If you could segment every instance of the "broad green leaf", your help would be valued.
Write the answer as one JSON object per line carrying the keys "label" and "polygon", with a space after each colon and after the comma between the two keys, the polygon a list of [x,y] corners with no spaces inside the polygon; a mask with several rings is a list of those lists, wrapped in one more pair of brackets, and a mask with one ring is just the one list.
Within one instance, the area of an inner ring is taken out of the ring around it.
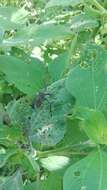
{"label": "broad green leaf", "polygon": [[71,30],[76,31],[78,32],[83,31],[86,29],[89,29],[94,28],[99,26],[99,22],[94,18],[84,13],[82,13],[82,14],[74,16],[72,19],[71,24]]}
{"label": "broad green leaf", "polygon": [[89,138],[93,140],[96,144],[107,144],[107,121],[104,116],[102,112],[93,110],[91,109],[92,110],[87,109],[83,109],[81,110],[80,108],[80,118],[81,120],[80,125],[84,130]]}
{"label": "broad green leaf", "polygon": [[36,45],[36,46],[41,44],[45,42],[50,42],[58,40],[69,37],[71,33],[70,28],[70,26],[65,24],[66,25],[56,24],[43,24],[39,25],[33,24],[26,27],[25,27],[21,29],[15,34],[14,38],[10,40],[6,40],[3,42],[5,46],[6,45],[18,45],[27,44],[31,43]]}
{"label": "broad green leaf", "polygon": [[50,157],[40,159],[40,161],[42,165],[42,167],[43,167],[49,170],[50,171],[52,171],[60,169],[67,165],[69,162],[69,158],[64,156],[48,156]]}
{"label": "broad green leaf", "polygon": [[47,87],[47,90],[44,90],[40,92],[44,94],[45,94],[44,98],[42,102],[40,102],[40,106],[36,106],[37,101],[40,96],[38,93],[37,98],[36,96],[37,100],[35,100],[35,112],[32,114],[31,119],[31,123],[30,136],[33,143],[38,144],[46,145],[51,146],[55,145],[64,137],[65,131],[65,115],[69,113],[73,107],[74,102],[73,98],[67,91],[65,87],[65,80],[61,79],[63,80],[60,80]]}
{"label": "broad green leaf", "polygon": [[6,75],[6,79],[10,84],[14,84],[17,88],[26,94],[28,94],[30,96],[35,94],[37,90],[38,90],[44,86],[44,83],[46,71],[44,66],[40,61],[36,59],[30,63],[29,64],[24,62],[21,60],[12,56],[8,56],[4,55],[2,56],[0,56],[0,71],[1,71]]}
{"label": "broad green leaf", "polygon": [[9,7],[11,6],[6,7],[2,7],[4,6],[0,7],[0,28],[1,28],[5,30],[17,29],[18,28],[23,24],[25,24],[28,18],[26,17],[29,15],[28,11],[27,11],[23,8],[19,9],[15,7]]}
{"label": "broad green leaf", "polygon": [[[66,83],[67,90],[75,97],[78,105],[81,106],[85,106],[91,108],[98,109],[102,109],[106,102],[106,98],[107,94],[106,95],[107,89],[107,64],[106,59],[107,61],[107,55],[106,51],[102,48],[98,46],[91,45],[89,46],[85,46],[85,48],[87,48],[82,56],[80,65],[78,65],[72,69],[71,70],[67,78]],[[84,53],[86,52],[87,54]],[[84,58],[83,56],[84,54]]]}
{"label": "broad green leaf", "polygon": [[100,150],[101,151],[94,152],[90,154],[85,158],[76,163],[77,164],[72,165],[66,170],[63,181],[63,190],[106,190],[107,186],[107,179],[106,181],[107,175],[107,153],[104,152]]}
{"label": "broad green leaf", "polygon": [[37,144],[41,145],[50,146],[55,146],[64,136],[65,131],[65,127],[64,120],[58,119],[60,120],[51,117],[51,114],[48,106],[47,109],[49,111],[46,111],[46,106],[45,108],[37,113],[32,114],[31,119],[31,129],[29,131],[29,135],[32,142],[34,144],[37,146]]}
{"label": "broad green leaf", "polygon": [[48,70],[53,82],[58,80],[62,78],[64,74],[64,73],[68,67],[69,62],[70,58],[70,56],[68,52],[63,52],[65,53],[61,54],[56,58],[49,63]]}
{"label": "broad green leaf", "polygon": [[55,6],[71,6],[69,5],[74,6],[79,4],[84,1],[82,0],[61,0],[63,1],[57,0],[50,0],[47,4],[46,6],[47,8]]}
{"label": "broad green leaf", "polygon": [[7,180],[3,186],[3,189],[6,190],[24,190],[23,185],[22,177],[20,172],[18,170],[16,173]]}

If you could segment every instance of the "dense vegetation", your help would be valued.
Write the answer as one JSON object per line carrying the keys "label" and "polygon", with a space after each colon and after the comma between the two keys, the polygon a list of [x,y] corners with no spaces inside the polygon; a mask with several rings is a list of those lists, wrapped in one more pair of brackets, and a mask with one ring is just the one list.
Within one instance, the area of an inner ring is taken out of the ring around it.
{"label": "dense vegetation", "polygon": [[107,190],[107,95],[107,0],[21,0],[1,0],[0,3],[0,190]]}

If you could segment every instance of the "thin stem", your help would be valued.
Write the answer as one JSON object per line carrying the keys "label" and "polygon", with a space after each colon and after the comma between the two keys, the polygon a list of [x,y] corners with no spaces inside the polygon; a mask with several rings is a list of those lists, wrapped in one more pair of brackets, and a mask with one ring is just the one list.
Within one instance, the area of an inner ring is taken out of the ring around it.
{"label": "thin stem", "polygon": [[72,57],[75,53],[77,46],[78,38],[78,34],[76,34],[73,39],[71,43],[69,52],[71,56],[72,54]]}
{"label": "thin stem", "polygon": [[41,158],[55,155],[87,155],[87,152],[81,151],[77,151],[71,150],[70,146],[69,149],[64,148],[55,150],[40,152],[38,152],[38,157]]}
{"label": "thin stem", "polygon": [[99,144],[98,149],[98,150],[100,158],[100,173],[99,186],[98,190],[102,190],[103,176],[103,161],[101,149]]}

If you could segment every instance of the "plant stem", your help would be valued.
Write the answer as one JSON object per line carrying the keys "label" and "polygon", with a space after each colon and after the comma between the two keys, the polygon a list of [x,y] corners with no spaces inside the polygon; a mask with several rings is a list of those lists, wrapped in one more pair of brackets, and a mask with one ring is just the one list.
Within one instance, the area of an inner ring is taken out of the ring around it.
{"label": "plant stem", "polygon": [[98,145],[98,150],[100,158],[100,173],[99,186],[98,190],[102,190],[102,186],[103,176],[103,161],[101,149],[100,145]]}
{"label": "plant stem", "polygon": [[38,157],[41,158],[55,155],[70,155],[68,154],[73,155],[87,155],[87,152],[81,151],[77,151],[71,150],[70,146],[69,149],[64,148],[55,150],[40,152],[38,152]]}
{"label": "plant stem", "polygon": [[77,46],[78,38],[78,34],[75,34],[75,35],[70,45],[70,51],[69,49],[70,56],[73,56],[75,53]]}

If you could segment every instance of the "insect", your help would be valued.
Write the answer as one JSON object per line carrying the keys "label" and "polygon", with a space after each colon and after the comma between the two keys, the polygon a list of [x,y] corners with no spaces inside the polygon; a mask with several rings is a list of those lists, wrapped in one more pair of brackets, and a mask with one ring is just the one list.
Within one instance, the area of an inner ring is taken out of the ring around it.
{"label": "insect", "polygon": [[32,108],[35,108],[35,106],[38,108],[41,106],[45,99],[46,101],[47,99],[47,97],[45,96],[49,95],[50,97],[50,93],[40,92],[39,93],[35,99],[34,99],[32,104]]}
{"label": "insect", "polygon": [[11,125],[11,121],[8,114],[5,113],[3,117],[3,124],[9,126]]}
{"label": "insect", "polygon": [[39,108],[43,103],[45,100],[49,103],[49,104],[50,109],[49,107],[51,115],[52,117],[52,114],[51,101],[50,103],[47,97],[48,96],[52,95],[51,94],[46,92],[39,92],[39,93],[35,99],[34,99],[32,104],[32,108],[35,109],[35,107]]}

